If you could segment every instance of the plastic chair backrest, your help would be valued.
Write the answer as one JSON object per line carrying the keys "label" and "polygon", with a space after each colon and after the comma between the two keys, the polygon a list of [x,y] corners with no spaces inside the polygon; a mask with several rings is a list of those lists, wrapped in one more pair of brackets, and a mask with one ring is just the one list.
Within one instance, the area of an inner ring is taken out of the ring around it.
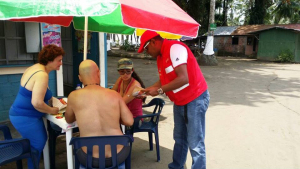
{"label": "plastic chair backrest", "polygon": [[152,115],[150,121],[151,121],[157,125],[159,121],[159,117],[161,113],[165,103],[164,100],[163,100],[159,98],[155,98],[153,99],[147,104],[142,106],[143,108],[148,107],[155,106],[155,107],[152,113],[153,117]]}
{"label": "plastic chair backrest", "polygon": [[0,141],[0,166],[11,162],[20,160],[25,158],[29,158],[31,157],[34,163],[34,168],[38,168],[37,159],[34,158],[31,151],[30,141],[28,139],[20,138],[16,139],[12,139],[10,131],[8,127],[4,125],[0,125],[0,131],[2,131],[4,135],[4,141]]}
{"label": "plastic chair backrest", "polygon": [[[132,141],[132,140],[129,136],[125,135],[122,135],[118,136],[105,136],[85,137],[77,137],[72,138],[69,145],[73,145],[74,152],[75,156],[75,169],[79,168],[79,163],[78,159],[76,155],[77,150],[81,148],[82,147],[87,147],[87,158],[86,165],[85,165],[88,169],[92,168],[92,156],[93,146],[98,146],[99,148],[99,169],[105,169],[105,145],[110,145],[111,147],[112,161],[112,166],[108,168],[116,168],[118,167],[117,156],[117,145],[129,146]],[[131,152],[130,152],[128,157],[127,158],[127,159],[132,157],[130,157]]]}
{"label": "plastic chair backrest", "polygon": [[[159,118],[165,103],[164,100],[163,100],[159,98],[153,98],[149,103],[142,106],[143,108],[148,107],[155,106],[153,111],[152,114],[148,114],[136,117],[135,119],[134,117],[134,123],[132,128],[128,134],[132,134],[131,135],[136,132],[143,132],[147,130],[152,130],[153,128],[158,126]],[[142,121],[142,125],[140,125],[140,123],[141,119],[145,119]],[[150,120],[146,120],[146,118],[150,118]]]}
{"label": "plastic chair backrest", "polygon": [[[157,157],[157,161],[160,161],[159,145],[158,130],[158,126],[160,115],[164,106],[165,103],[164,100],[163,100],[159,98],[153,98],[148,104],[144,105],[143,104],[143,108],[148,107],[155,106],[153,111],[152,114],[150,114],[139,116],[134,119],[134,124],[132,128],[129,132],[125,133],[132,136],[134,133],[139,132],[148,132],[149,142],[149,146],[151,151],[153,148],[152,132],[153,134],[154,132],[156,143]],[[150,120],[146,120],[146,118],[151,118]]]}
{"label": "plastic chair backrest", "polygon": [[4,136],[5,141],[6,140],[8,140],[12,139],[12,137],[9,129],[6,125],[0,125],[0,131],[2,131]]}
{"label": "plastic chair backrest", "polygon": [[23,155],[27,155],[26,156],[30,157],[30,143],[28,139],[12,139],[10,140],[0,141],[0,165],[1,165],[14,161],[21,159],[24,159],[20,157]]}

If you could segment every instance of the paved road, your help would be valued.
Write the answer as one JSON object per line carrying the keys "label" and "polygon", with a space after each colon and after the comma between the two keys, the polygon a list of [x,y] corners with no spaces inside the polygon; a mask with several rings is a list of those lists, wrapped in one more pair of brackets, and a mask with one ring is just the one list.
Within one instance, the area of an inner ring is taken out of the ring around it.
{"label": "paved road", "polygon": [[[300,132],[300,65],[298,64],[280,64],[268,62],[261,62],[249,59],[226,57],[218,58],[219,66],[212,67],[202,66],[201,68],[208,83],[209,89],[211,96],[211,100],[206,120],[206,138],[207,160],[207,168],[212,169],[300,169]],[[172,150],[174,142],[172,138],[173,126],[172,103],[165,97],[166,105],[163,110],[159,127],[161,158],[161,162],[156,162],[156,151],[148,151],[148,136],[144,133],[136,133],[133,146],[132,159],[132,169],[165,169],[172,158]],[[158,79],[155,60],[133,59],[135,69],[147,86],[152,84]],[[66,168],[66,158],[64,138],[60,137],[58,140],[57,153],[57,168]],[[116,70],[118,57],[108,57],[108,85],[112,85],[119,75]],[[192,162],[189,154],[185,168],[190,168]],[[5,169],[10,167],[0,167]]]}

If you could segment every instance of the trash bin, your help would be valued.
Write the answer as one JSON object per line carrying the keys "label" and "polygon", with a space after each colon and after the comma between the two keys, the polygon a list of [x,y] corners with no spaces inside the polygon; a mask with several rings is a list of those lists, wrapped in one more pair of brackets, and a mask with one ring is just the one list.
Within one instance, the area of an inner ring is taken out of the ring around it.
{"label": "trash bin", "polygon": [[213,50],[216,57],[218,54],[218,48],[214,48]]}

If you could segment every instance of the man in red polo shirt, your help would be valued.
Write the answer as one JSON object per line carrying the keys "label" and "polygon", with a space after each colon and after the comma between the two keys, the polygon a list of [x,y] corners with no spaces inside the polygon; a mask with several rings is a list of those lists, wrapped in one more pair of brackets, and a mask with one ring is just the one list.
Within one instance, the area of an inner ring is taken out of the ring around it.
{"label": "man in red polo shirt", "polygon": [[138,51],[140,53],[145,50],[147,53],[157,60],[157,66],[160,80],[159,80],[153,85],[145,89],[144,92],[148,95],[154,96],[165,93],[174,104],[174,134],[173,132],[175,143],[173,153],[173,162],[167,166],[171,169],[183,169],[186,161],[188,147],[190,150],[193,161],[192,169],[206,169],[206,157],[204,140],[205,136],[205,116],[209,103],[210,98],[206,82],[195,57],[188,47],[184,43],[177,41],[172,41],[161,38],[161,36],[155,32],[147,30],[141,37],[141,45]]}

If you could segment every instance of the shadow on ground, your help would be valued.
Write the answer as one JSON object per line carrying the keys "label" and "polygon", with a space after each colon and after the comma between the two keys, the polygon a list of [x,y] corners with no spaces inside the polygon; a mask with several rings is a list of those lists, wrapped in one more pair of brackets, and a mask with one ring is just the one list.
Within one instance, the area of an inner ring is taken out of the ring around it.
{"label": "shadow on ground", "polygon": [[[135,133],[134,137],[134,141],[132,149],[131,163],[132,169],[139,168],[155,169],[160,168],[165,168],[172,159],[172,153],[173,151],[167,148],[160,146],[160,154],[161,158],[160,162],[155,161],[157,160],[156,152],[156,148],[155,139],[154,142],[153,147],[153,151],[149,151],[149,142],[148,140],[144,140],[138,137],[140,135],[145,134],[147,133]],[[65,136],[60,136],[57,138],[56,157],[56,167],[54,168],[61,169],[67,169],[66,148]],[[16,166],[15,162],[13,162],[6,165],[0,167],[2,169],[9,169],[16,168]],[[24,169],[27,169],[27,160],[22,160]],[[40,164],[40,168],[44,168],[43,158],[42,160],[41,158]],[[74,137],[78,136],[78,134],[73,134]]]}
{"label": "shadow on ground", "polygon": [[[286,96],[295,98],[300,97],[292,92],[298,90],[300,85],[299,78],[288,77],[286,78],[278,77],[276,70],[283,70],[287,73],[296,74],[299,70],[298,66],[294,69],[290,65],[292,64],[276,64],[272,62],[264,62],[253,59],[248,59],[229,57],[218,57],[219,65],[214,67],[202,66],[201,68],[209,87],[211,96],[210,107],[221,105],[245,105],[257,107],[256,103],[265,103],[272,102],[272,96],[270,94],[277,96]],[[222,95],[222,97],[218,96]]]}

